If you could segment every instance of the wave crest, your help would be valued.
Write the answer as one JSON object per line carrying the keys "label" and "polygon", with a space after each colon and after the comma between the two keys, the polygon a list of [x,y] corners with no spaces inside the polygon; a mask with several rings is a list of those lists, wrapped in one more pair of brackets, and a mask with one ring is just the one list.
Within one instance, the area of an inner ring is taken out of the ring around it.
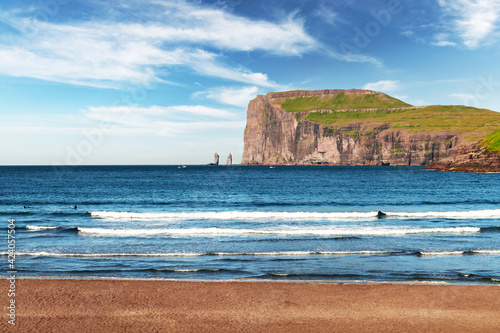
{"label": "wave crest", "polygon": [[30,231],[35,231],[48,230],[59,229],[59,227],[55,226],[26,226],[26,229]]}
{"label": "wave crest", "polygon": [[[285,251],[263,252],[182,252],[160,253],[63,253],[47,252],[43,251],[39,252],[24,252],[16,253],[17,256],[50,257],[93,257],[97,258],[114,257],[188,257],[211,256],[219,256],[223,257],[230,256],[298,256],[321,255],[378,255],[397,254],[402,252],[400,251],[379,251],[364,250],[360,251]],[[5,256],[9,254],[8,252],[0,252],[0,255]]]}
{"label": "wave crest", "polygon": [[326,220],[351,219],[374,219],[382,217],[387,218],[434,218],[457,219],[464,219],[468,218],[477,219],[481,219],[500,218],[500,209],[492,209],[488,210],[460,211],[436,212],[383,212],[378,211],[364,212],[260,212],[234,211],[212,212],[173,212],[151,213],[120,212],[106,211],[97,211],[89,212],[91,216],[95,218],[114,219],[157,220],[173,219],[192,220],[206,219],[215,220],[233,220],[237,219],[256,220],[284,219],[287,220],[321,219]]}
{"label": "wave crest", "polygon": [[227,236],[250,235],[294,235],[298,236],[303,235],[328,236],[353,235],[358,236],[382,236],[416,234],[441,233],[477,233],[481,231],[481,228],[475,227],[434,228],[376,228],[372,227],[364,228],[306,228],[299,229],[295,228],[283,229],[242,229],[220,228],[196,228],[174,229],[120,229],[88,228],[78,227],[78,232],[84,234],[89,234],[103,236],[143,236],[166,235],[177,236],[175,235],[194,236]]}
{"label": "wave crest", "polygon": [[241,219],[337,219],[376,218],[379,212],[257,212],[235,211],[213,212],[193,212],[147,213],[119,212],[95,211],[90,213],[92,217],[114,219],[202,219],[228,220]]}

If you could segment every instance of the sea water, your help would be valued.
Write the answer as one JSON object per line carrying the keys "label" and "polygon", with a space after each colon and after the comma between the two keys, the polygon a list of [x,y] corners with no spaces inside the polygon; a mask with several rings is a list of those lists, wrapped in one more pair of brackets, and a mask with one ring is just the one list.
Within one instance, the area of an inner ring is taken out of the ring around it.
{"label": "sea water", "polygon": [[0,168],[1,274],[6,275],[9,270],[8,253],[8,220],[15,220],[15,266],[18,276],[49,276],[190,279],[214,280],[233,279],[320,280],[327,281],[433,281],[498,284],[500,280],[500,174],[483,174],[425,171],[418,167],[374,167],[292,166],[260,167],[240,166],[89,166],[72,167],[13,166]]}

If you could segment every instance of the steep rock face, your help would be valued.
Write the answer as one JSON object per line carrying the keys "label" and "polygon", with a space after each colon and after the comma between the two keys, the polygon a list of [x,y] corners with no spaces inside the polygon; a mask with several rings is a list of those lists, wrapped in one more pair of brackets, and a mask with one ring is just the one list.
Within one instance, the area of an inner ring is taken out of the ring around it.
{"label": "steep rock face", "polygon": [[463,145],[457,149],[454,155],[435,162],[425,169],[432,170],[467,172],[500,172],[500,152],[488,152],[486,148],[480,143],[473,143],[475,144]]}
{"label": "steep rock face", "polygon": [[[247,165],[307,165],[318,164],[341,165],[425,165],[453,155],[456,148],[462,141],[461,133],[410,133],[393,128],[390,123],[377,123],[361,121],[338,125],[323,125],[303,119],[309,112],[285,112],[280,104],[274,103],[277,99],[307,96],[328,96],[340,93],[361,95],[378,93],[372,91],[354,90],[339,90],[304,91],[280,93],[270,93],[264,96],[259,96],[250,102],[247,113],[247,125],[245,131],[245,145],[242,164]],[[331,112],[327,110],[315,110],[315,112]]]}
{"label": "steep rock face", "polygon": [[294,161],[294,150],[289,149],[291,144],[295,139],[295,130],[298,124],[293,114],[278,110],[272,104],[267,96],[259,96],[249,103],[247,114],[247,125],[245,131],[245,145],[242,164],[285,164],[289,161]]}

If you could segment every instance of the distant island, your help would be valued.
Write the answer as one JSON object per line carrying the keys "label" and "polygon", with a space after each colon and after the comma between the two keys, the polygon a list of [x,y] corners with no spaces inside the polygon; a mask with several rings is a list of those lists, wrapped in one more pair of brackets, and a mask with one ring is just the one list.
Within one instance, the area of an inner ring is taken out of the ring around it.
{"label": "distant island", "polygon": [[466,106],[450,105],[414,106],[380,92],[369,90],[352,89],[348,90],[333,89],[329,90],[275,92],[258,96],[249,103],[244,141],[243,165],[356,165],[427,166],[427,169],[478,172],[500,172],[500,112]]}

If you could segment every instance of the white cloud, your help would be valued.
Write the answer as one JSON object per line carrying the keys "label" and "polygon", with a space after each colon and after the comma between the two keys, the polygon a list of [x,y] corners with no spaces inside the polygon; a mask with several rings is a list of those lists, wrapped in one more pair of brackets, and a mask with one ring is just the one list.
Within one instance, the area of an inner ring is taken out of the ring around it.
{"label": "white cloud", "polygon": [[437,84],[457,83],[462,82],[466,82],[470,79],[460,78],[458,79],[440,79],[436,80],[420,81],[415,81],[414,83],[420,86],[434,85]]}
{"label": "white cloud", "polygon": [[435,34],[434,37],[435,41],[431,44],[438,46],[454,46],[458,45],[454,42],[449,41],[449,34],[445,33],[437,33],[439,34]]}
{"label": "white cloud", "polygon": [[[79,22],[62,24],[38,21],[25,18],[14,12],[1,14],[0,20],[18,30],[20,34],[8,40],[3,36],[0,40],[0,74],[96,87],[119,88],[125,83],[146,84],[163,81],[165,70],[181,66],[189,68],[197,74],[265,87],[278,87],[263,73],[253,72],[247,69],[224,63],[221,52],[259,51],[286,56],[299,56],[318,47],[317,42],[305,32],[302,21],[291,16],[278,23],[252,20],[214,9],[209,9],[182,1],[159,1],[140,4],[135,14],[141,23],[121,23],[110,20]],[[31,35],[21,31],[32,31]]]}
{"label": "white cloud", "polygon": [[438,41],[431,43],[436,46],[456,46],[457,44],[453,42],[447,41]]}
{"label": "white cloud", "polygon": [[337,12],[334,11],[323,3],[321,3],[319,7],[315,12],[314,15],[317,16],[327,23],[333,25],[341,20]]}
{"label": "white cloud", "polygon": [[211,108],[200,105],[191,106],[187,105],[182,105],[178,106],[154,106],[146,107],[124,106],[117,106],[109,107],[105,106],[97,107],[90,107],[84,112],[86,116],[91,118],[113,122],[119,122],[120,119],[129,119],[126,121],[133,123],[130,119],[139,117],[150,116],[166,116],[179,118],[183,118],[194,115],[212,118],[229,119],[233,119],[237,116],[228,110]]}
{"label": "white cloud", "polygon": [[355,62],[366,63],[371,63],[379,67],[382,67],[382,62],[377,59],[373,57],[358,53],[343,54],[334,52],[330,52],[329,55],[336,59],[346,62],[350,62],[357,63]]}
{"label": "white cloud", "polygon": [[220,87],[211,89],[207,91],[199,92],[194,94],[194,97],[199,96],[204,96],[210,99],[215,100],[221,103],[241,107],[247,107],[250,100],[256,97],[260,92],[259,88],[256,86],[251,86],[249,87]]}
{"label": "white cloud", "polygon": [[201,57],[195,57],[189,60],[189,64],[192,69],[198,73],[207,76],[217,77],[243,83],[253,84],[265,87],[272,87],[277,88],[280,86],[269,79],[267,75],[262,73],[254,73],[244,69],[236,69],[227,67],[215,61],[215,55],[200,51],[199,53],[205,53],[205,56]]}
{"label": "white cloud", "polygon": [[418,99],[414,101],[411,101],[411,104],[417,106],[425,106],[429,104],[425,101],[420,99]]}
{"label": "white cloud", "polygon": [[470,105],[468,104],[473,104],[477,99],[475,95],[467,93],[453,93],[449,95],[460,100],[464,103]]}
{"label": "white cloud", "polygon": [[399,90],[401,88],[399,80],[384,80],[382,81],[375,82],[371,83],[368,83],[363,86],[363,89],[379,91],[384,92]]}
{"label": "white cloud", "polygon": [[200,105],[191,106],[187,105],[181,105],[179,106],[159,106],[141,107],[115,106],[109,107],[105,106],[95,107],[90,107],[83,112],[87,119],[109,124],[113,129],[111,134],[116,135],[174,136],[177,136],[203,130],[244,128],[245,122],[236,115],[228,110],[211,108]]}
{"label": "white cloud", "polygon": [[268,52],[283,55],[300,55],[317,47],[317,42],[305,32],[302,21],[296,18],[293,14],[284,19],[281,23],[277,24],[259,20],[251,20],[228,13],[221,10],[198,7],[182,1],[156,1],[165,7],[167,16],[172,23],[172,26],[162,27],[153,31],[143,30],[141,25],[136,31],[141,35],[150,35],[170,41],[176,41],[200,43],[226,49],[243,51],[264,50]]}
{"label": "white cloud", "polygon": [[408,99],[408,96],[406,95],[394,95],[393,97],[398,99],[402,101],[404,101]]}
{"label": "white cloud", "polygon": [[[500,0],[438,0],[439,5],[443,8],[445,16],[446,23],[451,31],[457,33],[462,40],[464,45],[471,49],[475,49],[484,43],[488,43],[490,37],[494,36],[494,33],[497,28],[496,25],[500,18]],[[453,42],[446,43],[442,41],[440,46],[449,45]]]}

